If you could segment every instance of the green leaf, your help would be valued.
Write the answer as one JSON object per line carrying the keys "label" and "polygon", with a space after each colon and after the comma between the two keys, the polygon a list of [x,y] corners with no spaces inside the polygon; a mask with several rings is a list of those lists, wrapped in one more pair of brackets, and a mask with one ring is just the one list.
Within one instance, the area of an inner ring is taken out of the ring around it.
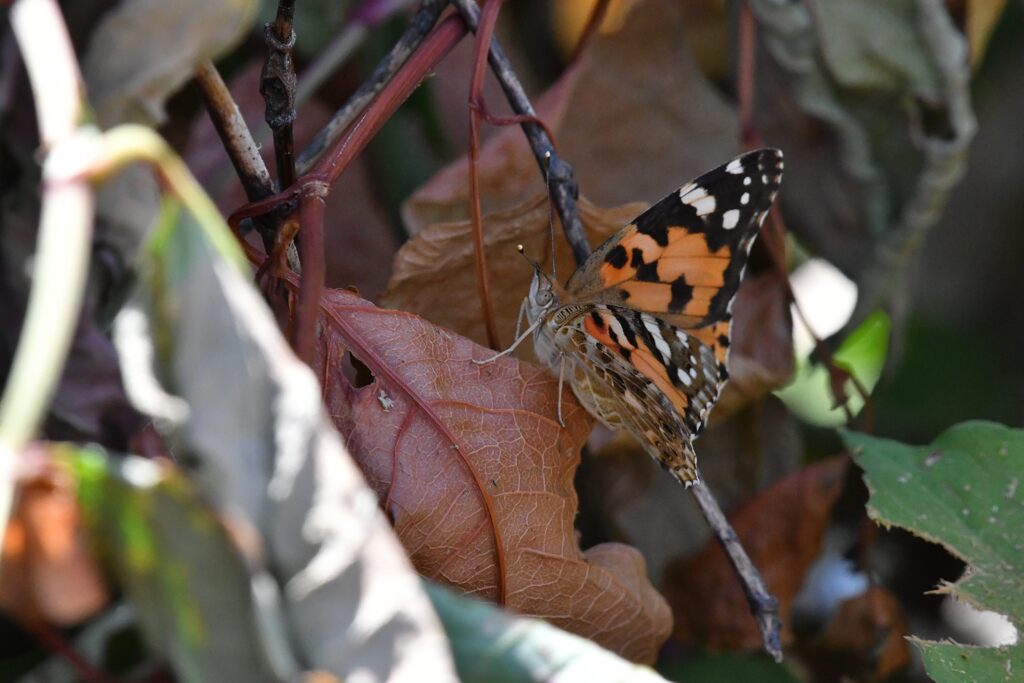
{"label": "green leaf", "polygon": [[[1024,475],[1024,431],[986,422],[967,422],[948,429],[929,446],[917,447],[855,433],[845,433],[844,440],[862,469],[871,495],[868,505],[869,516],[884,525],[897,525],[942,546],[969,565],[965,575],[958,583],[939,588],[979,609],[1003,613],[1020,632],[1024,631],[1024,491],[1020,485]],[[993,648],[914,640],[922,652],[928,673],[939,683],[947,681],[1019,681],[1024,669],[1024,644]]]}
{"label": "green leaf", "polygon": [[[812,363],[809,358],[798,359],[793,382],[776,392],[790,410],[802,419],[812,424],[827,427],[838,427],[846,423],[846,414],[841,407],[835,407],[827,370],[819,363]],[[883,311],[875,311],[847,337],[833,356],[837,365],[850,373],[869,393],[875,387],[885,363],[891,326],[889,317]],[[862,410],[864,402],[852,381],[848,381],[845,388],[849,397],[848,407],[854,416]]]}
{"label": "green leaf", "polygon": [[560,683],[666,683],[664,679],[649,668],[631,663],[588,640],[561,630],[541,620],[517,617],[486,603],[460,596],[441,586],[427,583],[427,592],[450,640],[461,683],[530,683],[556,680]]}
{"label": "green leaf", "polygon": [[733,653],[723,654],[710,654],[706,653],[688,657],[682,662],[659,665],[660,672],[671,680],[683,683],[719,683],[723,681],[756,681],[760,683],[797,683],[798,679],[784,667],[775,662],[766,655],[746,655]]}
{"label": "green leaf", "polygon": [[[128,395],[137,408],[154,417],[173,446],[176,462],[216,514],[230,514],[232,528],[247,531],[239,537],[259,547],[249,558],[248,574],[237,575],[238,585],[261,599],[280,600],[280,617],[275,610],[251,612],[250,627],[282,635],[266,638],[265,656],[288,681],[298,675],[299,664],[346,678],[367,670],[383,681],[394,671],[416,671],[424,680],[452,682],[456,678],[442,629],[400,544],[325,412],[316,375],[289,350],[269,310],[238,261],[240,249],[214,208],[182,166],[173,185],[186,212],[168,199],[159,225],[142,254],[137,290],[115,319],[114,334]],[[156,553],[167,593],[188,584],[188,565],[175,567],[173,554]],[[205,623],[186,611],[175,615],[183,632]],[[175,672],[183,678],[192,673],[187,659]],[[232,673],[226,680],[266,680]],[[139,529],[146,530],[160,518],[145,518]],[[141,562],[154,553],[140,552]]]}
{"label": "green leaf", "polygon": [[137,457],[114,458],[96,450],[67,448],[60,454],[76,477],[83,514],[91,541],[135,607],[148,643],[170,662],[183,681],[248,680],[273,680],[275,672],[265,653],[269,651],[259,629],[250,573],[218,517],[200,498],[195,486],[177,470]]}

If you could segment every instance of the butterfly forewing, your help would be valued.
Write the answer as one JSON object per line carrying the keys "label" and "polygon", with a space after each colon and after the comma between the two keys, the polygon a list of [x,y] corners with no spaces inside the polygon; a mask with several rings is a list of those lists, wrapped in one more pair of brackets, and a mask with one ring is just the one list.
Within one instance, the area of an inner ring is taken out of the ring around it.
{"label": "butterfly forewing", "polygon": [[586,263],[571,278],[566,287],[576,300],[614,304],[669,317],[675,325],[688,328],[704,326],[725,318],[740,282],[750,247],[778,189],[783,166],[779,150],[765,149],[747,153],[705,174],[661,200],[595,250]]}

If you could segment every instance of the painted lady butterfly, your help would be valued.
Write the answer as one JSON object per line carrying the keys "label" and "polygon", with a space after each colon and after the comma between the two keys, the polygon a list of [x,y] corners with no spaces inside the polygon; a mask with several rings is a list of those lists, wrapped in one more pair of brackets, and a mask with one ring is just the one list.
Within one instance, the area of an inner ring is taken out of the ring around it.
{"label": "painted lady butterfly", "polygon": [[598,247],[562,288],[537,268],[525,306],[530,327],[520,340],[533,331],[536,355],[564,379],[566,371],[575,395],[590,412],[610,427],[627,429],[644,444],[646,451],[687,486],[700,480],[692,442],[704,426],[727,378],[732,303],[742,278],[750,248],[779,188],[783,167],[782,152],[770,148],[749,152],[707,173],[660,201]]}

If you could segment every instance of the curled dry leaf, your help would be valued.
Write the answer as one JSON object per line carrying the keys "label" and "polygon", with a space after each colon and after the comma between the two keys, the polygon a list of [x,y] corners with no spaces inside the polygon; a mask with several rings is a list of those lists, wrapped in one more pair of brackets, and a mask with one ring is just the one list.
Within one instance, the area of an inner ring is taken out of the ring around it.
{"label": "curled dry leaf", "polygon": [[[754,563],[761,571],[771,592],[779,599],[784,643],[792,640],[792,632],[788,627],[790,605],[802,586],[805,573],[818,555],[833,505],[840,494],[848,462],[846,456],[838,456],[806,468],[781,480],[763,492],[729,518]],[[759,649],[762,638],[749,614],[746,599],[719,545],[710,541],[698,555],[671,563],[666,570],[662,587],[675,615],[674,639],[712,649]]]}
{"label": "curled dry leaf", "polygon": [[20,482],[18,489],[18,499],[4,536],[0,574],[0,608],[19,619],[26,621],[40,620],[63,626],[70,626],[81,622],[100,611],[110,599],[101,574],[88,549],[71,477],[54,465],[44,464],[38,472]]}
{"label": "curled dry leaf", "polygon": [[[579,549],[573,526],[578,501],[572,485],[581,447],[593,422],[566,389],[561,396],[564,428],[559,425],[557,381],[540,368],[507,357],[482,366],[470,361],[487,359],[491,352],[409,313],[378,308],[347,291],[330,290],[322,301],[321,347],[317,362],[328,408],[370,483],[377,491],[417,569],[427,577],[454,585],[467,593],[502,602],[518,613],[541,617],[562,628],[587,637],[631,660],[651,663],[672,626],[667,605],[648,582],[644,561],[635,549],[615,544],[599,546],[583,554]],[[347,349],[375,375],[371,384],[356,388],[342,373],[342,357]]]}
{"label": "curled dry leaf", "polygon": [[[393,276],[380,301],[386,306],[416,313],[443,327],[450,329],[480,344],[485,344],[486,336],[477,292],[471,221],[432,224],[406,242],[396,255]],[[516,245],[523,244],[527,254],[549,268],[550,261],[551,210],[546,194],[537,194],[528,202],[484,217],[485,251],[499,336],[504,343],[512,341],[521,302],[528,291],[533,270],[517,252]],[[580,197],[578,205],[590,242],[598,244],[645,209],[644,204],[631,204],[611,209],[603,209]],[[562,235],[558,234],[556,240],[558,275],[564,281],[575,268],[570,251]],[[517,349],[517,357],[532,360],[533,356],[528,343]],[[460,306],[451,305],[452,292],[459,292]]]}

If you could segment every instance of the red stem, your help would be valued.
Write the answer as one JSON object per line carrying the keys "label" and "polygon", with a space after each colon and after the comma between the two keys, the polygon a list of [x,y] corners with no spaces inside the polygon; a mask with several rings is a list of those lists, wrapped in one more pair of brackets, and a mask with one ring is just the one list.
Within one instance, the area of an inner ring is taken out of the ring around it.
{"label": "red stem", "polygon": [[308,365],[312,366],[315,349],[316,326],[318,315],[318,304],[324,287],[325,269],[324,241],[323,236],[324,199],[329,189],[326,185],[308,184],[304,189],[300,198],[299,213],[299,222],[302,238],[299,243],[300,260],[302,264],[303,272],[298,298],[294,338],[293,343],[295,351],[299,358]]}
{"label": "red stem", "polygon": [[485,325],[488,343],[492,349],[499,349],[500,345],[492,303],[489,278],[486,267],[480,193],[479,166],[479,129],[481,114],[479,108],[473,105],[481,100],[483,83],[491,39],[502,0],[485,0],[475,38],[474,55],[474,66],[470,90],[470,156],[469,193],[470,209],[473,231],[473,242],[478,289]]}

